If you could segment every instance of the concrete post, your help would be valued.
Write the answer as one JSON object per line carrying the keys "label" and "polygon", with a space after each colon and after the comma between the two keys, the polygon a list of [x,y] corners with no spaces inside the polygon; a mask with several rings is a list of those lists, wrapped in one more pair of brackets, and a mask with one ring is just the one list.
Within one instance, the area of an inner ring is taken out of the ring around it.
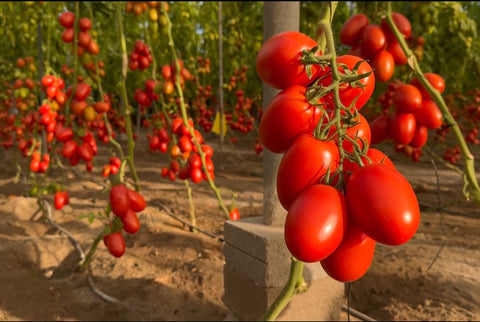
{"label": "concrete post", "polygon": [[[234,221],[226,221],[224,228],[225,247],[224,286],[225,290],[223,301],[230,308],[231,313],[226,320],[254,321],[261,319],[281,291],[288,279],[291,255],[285,244],[283,228],[287,212],[280,204],[276,190],[277,170],[283,154],[275,154],[265,149],[263,157],[263,188],[264,196],[263,215]],[[344,288],[342,283],[337,282],[327,276],[318,262],[304,265],[304,277],[309,289],[306,292],[295,296],[276,320],[314,320],[318,321],[339,320],[343,301]],[[285,31],[299,31],[300,2],[263,2],[264,29],[263,31],[264,41],[276,34]],[[279,91],[263,84],[263,108],[266,109],[273,98]]]}

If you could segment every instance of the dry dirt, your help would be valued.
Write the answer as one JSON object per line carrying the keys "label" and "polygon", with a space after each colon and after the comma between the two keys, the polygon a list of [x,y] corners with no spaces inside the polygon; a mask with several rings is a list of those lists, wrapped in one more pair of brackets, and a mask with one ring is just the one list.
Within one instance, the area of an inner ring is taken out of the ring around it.
{"label": "dry dirt", "polygon": [[[29,186],[24,177],[15,183],[14,150],[0,152],[5,163],[0,178],[0,320],[224,320],[230,312],[222,301],[224,257],[222,251],[223,223],[226,216],[219,210],[217,198],[206,182],[191,186],[197,226],[216,236],[192,232],[169,212],[186,221],[190,220],[187,192],[184,183],[161,178],[161,168],[165,163],[165,156],[147,152],[146,141],[139,139],[136,146],[135,162],[141,184],[141,191],[149,205],[140,215],[142,226],[138,234],[126,236],[127,250],[122,258],[113,258],[101,243],[91,264],[91,274],[74,272],[79,254],[65,234],[60,232],[38,213],[37,199],[25,196]],[[422,210],[421,224],[414,238],[406,244],[396,247],[377,245],[375,256],[369,271],[358,281],[351,283],[350,306],[377,320],[480,320],[480,211],[478,206],[465,200],[461,194],[462,178],[454,171],[437,163],[437,176],[429,158],[425,157],[416,165],[386,146],[384,150],[414,187]],[[70,168],[52,173],[53,177],[66,183],[70,192],[70,204],[60,210],[52,210],[52,219],[71,233],[85,253],[102,228],[101,222],[77,218],[90,212],[102,211],[108,197],[102,191],[107,183],[100,173],[101,165],[107,162],[108,150],[101,146],[96,161],[98,165],[91,173],[85,172],[82,164],[76,172]],[[228,188],[237,193],[237,202],[242,218],[262,215],[262,156],[255,153],[252,138],[243,137],[235,147],[225,144],[223,152],[215,151],[215,183],[221,190],[225,203],[230,204]],[[116,304],[103,299],[89,286],[88,275],[98,290],[112,297]],[[207,137],[213,147],[218,146],[218,137]]]}

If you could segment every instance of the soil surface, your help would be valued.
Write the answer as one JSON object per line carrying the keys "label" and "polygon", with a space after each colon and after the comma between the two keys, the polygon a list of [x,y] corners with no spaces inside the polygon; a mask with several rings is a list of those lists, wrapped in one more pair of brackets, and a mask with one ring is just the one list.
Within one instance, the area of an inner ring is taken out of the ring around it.
{"label": "soil surface", "polygon": [[[66,234],[54,227],[38,209],[37,199],[27,195],[31,180],[22,172],[16,181],[15,149],[0,152],[4,162],[0,178],[0,320],[24,321],[29,320],[224,320],[229,317],[229,309],[222,301],[224,260],[222,238],[225,215],[219,208],[216,196],[208,183],[190,184],[197,226],[208,233],[194,233],[180,221],[191,222],[187,191],[184,183],[163,178],[160,170],[166,163],[166,155],[148,152],[146,140],[142,134],[136,145],[135,162],[147,208],[139,214],[142,226],[137,235],[125,234],[127,249],[123,258],[113,258],[101,242],[91,263],[90,273],[74,271],[79,260],[79,252]],[[414,163],[394,152],[389,145],[377,147],[388,154],[397,168],[410,182],[416,193],[422,211],[421,224],[415,236],[406,244],[394,247],[377,244],[375,256],[369,271],[358,281],[351,283],[350,306],[376,320],[480,320],[480,209],[476,204],[466,201],[462,194],[463,178],[456,172],[424,155],[419,163]],[[84,216],[101,211],[107,205],[107,194],[102,191],[109,182],[101,176],[101,166],[108,162],[109,150],[100,144],[93,172],[86,172],[82,162],[75,170],[71,167],[53,171],[50,178],[66,183],[70,194],[70,203],[61,210],[51,209],[52,220],[68,231],[84,252],[88,251],[94,239],[104,228],[98,219],[90,223]],[[255,153],[253,146],[254,138],[241,136],[234,147],[227,140],[221,152],[218,148],[220,138],[206,135],[207,142],[214,147],[215,182],[227,207],[231,202],[229,189],[237,194],[236,202],[242,218],[262,215],[263,200],[262,173],[263,169],[262,156]],[[103,298],[95,290],[108,297]]]}

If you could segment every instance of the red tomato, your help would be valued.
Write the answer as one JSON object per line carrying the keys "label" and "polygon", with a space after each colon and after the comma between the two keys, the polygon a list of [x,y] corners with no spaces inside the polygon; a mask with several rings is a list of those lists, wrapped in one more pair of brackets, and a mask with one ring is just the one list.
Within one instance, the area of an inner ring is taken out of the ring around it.
{"label": "red tomato", "polygon": [[65,142],[73,139],[74,135],[74,132],[72,128],[68,127],[58,127],[55,133],[55,138],[56,136],[57,141],[61,142]]}
{"label": "red tomato", "polygon": [[31,171],[34,172],[38,172],[40,168],[40,163],[41,161],[36,159],[32,159],[29,166]]}
{"label": "red tomato", "polygon": [[419,126],[417,123],[416,129],[414,135],[412,139],[409,143],[410,146],[414,148],[419,148],[423,147],[426,143],[428,139],[428,129],[423,126]]}
{"label": "red tomato", "polygon": [[61,155],[66,158],[69,158],[77,154],[78,145],[76,141],[72,140],[67,140],[69,141],[64,142],[61,149]]}
{"label": "red tomato", "polygon": [[137,213],[131,209],[128,209],[128,210],[125,215],[121,217],[121,220],[123,224],[123,229],[128,233],[134,234],[135,233],[139,231],[140,227],[140,222]]}
{"label": "red tomato", "polygon": [[371,135],[371,139],[370,143],[371,145],[383,142],[386,139],[390,136],[389,131],[389,123],[390,119],[389,115],[380,115],[371,121],[370,124]]}
{"label": "red tomato", "polygon": [[358,43],[361,39],[363,32],[365,28],[369,24],[369,20],[367,16],[363,14],[354,14],[344,23],[340,31],[339,36],[341,43],[348,46],[353,46]]}
{"label": "red tomato", "polygon": [[190,179],[195,183],[199,183],[201,182],[203,178],[202,171],[200,168],[195,168],[193,169],[189,167],[190,169]]}
{"label": "red tomato", "polygon": [[418,202],[415,193],[406,178],[399,172],[383,164],[370,164],[355,170],[350,177],[345,189],[346,193],[345,197],[348,208],[349,215],[369,237],[380,243],[393,246],[405,243],[413,237],[419,225],[420,219],[420,212]]}
{"label": "red tomato", "polygon": [[394,60],[396,66],[397,65],[404,65],[408,62],[407,57],[401,46],[396,39],[395,40],[389,41],[387,48],[388,52],[390,52]]}
{"label": "red tomato", "polygon": [[143,211],[146,207],[146,202],[143,196],[138,192],[134,190],[130,189],[128,189],[129,205],[131,210],[136,211],[134,212],[139,212]]}
{"label": "red tomato", "polygon": [[283,156],[278,169],[276,186],[279,200],[283,207],[288,210],[296,198],[303,190],[309,186],[319,183],[321,178],[325,175],[329,167],[332,174],[336,171],[339,163],[339,153],[336,144],[332,141],[321,141],[308,134],[303,134],[298,136],[290,147]]}
{"label": "red tomato", "polygon": [[[359,123],[353,126],[354,127],[347,128],[347,136],[355,140],[359,145],[360,149],[363,149],[364,144],[369,147],[371,139],[371,130],[368,122],[362,114],[358,113],[358,119],[354,120]],[[345,151],[350,152],[354,151],[353,143],[348,140],[349,139],[344,139],[342,146]]]}
{"label": "red tomato", "polygon": [[[392,12],[392,18],[395,25],[404,36],[405,39],[409,39],[411,35],[411,25],[408,19],[403,15],[397,12]],[[381,26],[381,27],[385,34],[389,42],[394,39],[396,39],[394,34],[390,27],[385,19],[382,19]]]}
{"label": "red tomato", "polygon": [[74,24],[75,16],[72,12],[67,11],[62,13],[61,13],[58,19],[61,25],[66,28],[72,28]]}
{"label": "red tomato", "polygon": [[77,152],[79,158],[87,162],[91,161],[93,158],[93,151],[91,146],[87,143],[84,142],[78,147]]}
{"label": "red tomato", "polygon": [[235,208],[230,211],[229,216],[231,220],[239,220],[240,218],[240,214],[238,208]]}
{"label": "red tomato", "polygon": [[56,209],[62,209],[64,205],[68,204],[68,193],[63,191],[59,191],[54,194],[54,204]]}
{"label": "red tomato", "polygon": [[331,255],[320,262],[323,268],[328,275],[334,279],[341,282],[351,282],[359,279],[368,271],[374,256],[376,242],[365,234],[352,220],[350,220],[345,235],[340,244]]}
{"label": "red tomato", "polygon": [[[358,68],[358,75],[372,72],[369,76],[362,78],[359,82],[364,86],[362,88],[358,86],[352,87],[349,83],[340,84],[339,89],[340,100],[343,105],[347,107],[351,105],[357,97],[355,107],[358,111],[362,108],[371,96],[374,90],[375,84],[375,77],[370,65],[365,61],[363,61]],[[348,69],[352,70],[358,62],[362,61],[363,59],[359,57],[351,55],[344,55],[337,57],[336,64],[345,64]],[[320,84],[326,87],[332,85],[332,78],[330,72],[327,76],[319,81]],[[325,101],[332,109],[334,105],[334,100],[333,93],[331,92],[324,96]],[[338,68],[341,73],[344,73],[344,67],[340,66]]]}
{"label": "red tomato", "polygon": [[179,140],[178,143],[179,149],[180,147],[181,152],[191,152],[193,147],[192,141],[191,140],[188,136],[184,135],[182,135]]}
{"label": "red tomato", "polygon": [[395,61],[393,56],[390,52],[386,50],[382,50],[373,57],[371,63],[372,67],[374,71],[376,80],[381,82],[385,82],[389,80],[393,76],[395,68]]}
{"label": "red tomato", "polygon": [[311,69],[311,77],[307,76],[306,67],[300,60],[302,57],[302,51],[309,50],[318,45],[313,39],[304,34],[294,31],[286,31],[272,36],[264,42],[259,51],[256,58],[256,70],[258,75],[263,82],[272,87],[278,89],[285,89],[291,86],[296,85],[306,86],[310,84],[316,76],[320,73],[321,69],[320,65],[315,64],[309,65]]}
{"label": "red tomato", "polygon": [[62,39],[65,43],[69,43],[73,42],[74,38],[74,29],[72,28],[68,28],[64,30],[62,34]]}
{"label": "red tomato", "polygon": [[[364,166],[370,164],[381,163],[395,170],[396,169],[392,161],[381,151],[373,148],[369,148],[365,156],[362,156],[361,159]],[[343,161],[344,182],[347,183],[351,174],[360,167],[358,163],[351,161],[346,157]]]}
{"label": "red tomato", "polygon": [[408,144],[413,138],[415,132],[416,126],[416,119],[412,113],[403,113],[395,112],[390,115],[390,135],[393,140],[395,144]]}
{"label": "red tomato", "polygon": [[321,113],[321,109],[309,104],[305,96],[306,87],[296,85],[283,90],[276,95],[264,112],[259,125],[259,136],[263,145],[272,152],[277,153],[281,153],[285,152],[293,141],[299,134],[306,133],[312,134],[320,118]]}
{"label": "red tomato", "polygon": [[81,31],[87,31],[91,29],[92,25],[92,23],[90,19],[86,17],[79,18],[78,25]]}
{"label": "red tomato", "polygon": [[79,83],[78,85],[77,83],[75,94],[75,99],[79,101],[83,101],[87,98],[91,91],[91,86],[86,83]]}
{"label": "red tomato", "polygon": [[116,233],[111,233],[103,237],[103,240],[105,245],[111,254],[116,257],[121,257],[125,252],[126,246],[125,241],[121,233],[119,232],[114,232]]}
{"label": "red tomato", "polygon": [[123,184],[119,184],[112,187],[109,194],[109,200],[112,210],[114,214],[121,217],[125,216],[127,212],[130,208],[130,200],[128,192],[129,189]]}
{"label": "red tomato", "polygon": [[347,226],[347,213],[345,199],[341,192],[329,185],[317,184],[306,188],[295,200],[288,211],[284,227],[284,236],[287,247],[292,255],[299,260],[308,263],[320,261],[331,255],[341,242],[345,233]]}
{"label": "red tomato", "polygon": [[432,100],[428,99],[424,99],[421,108],[417,109],[414,114],[417,124],[424,126],[430,129],[436,129],[440,128],[443,122],[443,115],[436,103]]}
{"label": "red tomato", "polygon": [[375,57],[374,56],[385,48],[387,43],[386,37],[382,29],[379,25],[375,24],[370,24],[366,26],[362,34],[362,39],[361,43],[362,47],[362,54],[367,58]]}
{"label": "red tomato", "polygon": [[[428,81],[434,89],[436,89],[441,95],[444,91],[445,87],[445,82],[443,78],[437,74],[433,73],[424,73],[424,76]],[[430,95],[417,78],[413,78],[410,82],[410,84],[416,87],[421,93],[423,99],[431,99]]]}
{"label": "red tomato", "polygon": [[402,84],[395,89],[392,96],[393,104],[396,110],[402,113],[412,113],[416,110],[420,108],[422,104],[422,96],[419,90],[415,86],[408,84]]}

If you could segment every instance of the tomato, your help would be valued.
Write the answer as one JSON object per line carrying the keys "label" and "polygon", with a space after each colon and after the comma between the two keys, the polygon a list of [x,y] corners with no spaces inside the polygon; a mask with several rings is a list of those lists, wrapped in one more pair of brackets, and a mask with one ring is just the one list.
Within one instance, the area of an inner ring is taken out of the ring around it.
{"label": "tomato", "polygon": [[74,24],[75,16],[72,12],[67,11],[62,13],[61,13],[58,19],[61,25],[66,28],[72,28]]}
{"label": "tomato", "polygon": [[394,60],[395,65],[404,65],[408,62],[407,57],[401,46],[396,39],[395,40],[389,41],[387,48],[388,51],[392,56]]}
{"label": "tomato", "polygon": [[403,113],[411,113],[420,108],[422,104],[422,96],[419,90],[415,86],[408,84],[402,84],[395,89],[392,96],[393,104],[396,110]]}
{"label": "tomato", "polygon": [[374,71],[376,80],[381,82],[385,82],[389,80],[393,76],[395,68],[395,61],[393,56],[388,50],[383,50],[378,53],[372,58],[371,65]]}
{"label": "tomato", "polygon": [[412,139],[414,135],[416,127],[416,119],[412,113],[403,113],[395,112],[390,115],[390,135],[393,140],[395,144],[408,144]]}
{"label": "tomato", "polygon": [[78,25],[81,31],[87,31],[91,29],[92,25],[92,23],[90,19],[86,17],[83,17],[78,20]]}
{"label": "tomato", "polygon": [[184,135],[183,135],[179,138],[178,143],[178,145],[182,153],[183,152],[191,152],[193,147],[192,141],[191,140],[188,136]]}
{"label": "tomato", "polygon": [[321,71],[321,66],[316,64],[310,65],[311,71],[311,77],[307,76],[306,67],[300,60],[302,57],[302,51],[308,51],[318,45],[314,40],[306,35],[296,31],[286,31],[274,35],[265,41],[258,52],[256,58],[256,70],[258,75],[262,81],[271,87],[278,89],[285,89],[294,85],[306,86],[310,84],[313,80]]}
{"label": "tomato", "polygon": [[287,211],[294,201],[301,192],[309,186],[320,183],[320,179],[324,176],[330,167],[330,173],[334,173],[338,167],[339,161],[339,153],[336,144],[332,141],[321,141],[308,134],[301,134],[295,140],[283,156],[280,162],[277,174],[277,180],[276,184],[278,197],[280,202]]}
{"label": "tomato", "polygon": [[231,220],[239,220],[240,218],[240,214],[238,208],[234,208],[230,211],[229,216]]}
{"label": "tomato", "polygon": [[91,91],[91,86],[86,83],[79,83],[78,85],[77,83],[75,94],[75,99],[79,101],[83,101],[87,98]]}
{"label": "tomato", "polygon": [[[408,19],[403,15],[397,12],[392,12],[392,18],[395,25],[398,29],[404,36],[406,40],[410,38],[411,34],[411,25]],[[381,27],[385,34],[389,42],[394,39],[396,39],[394,34],[390,27],[385,19],[382,19],[381,26]]]}
{"label": "tomato", "polygon": [[[340,100],[343,105],[347,107],[351,105],[357,99],[354,106],[358,111],[362,108],[371,96],[374,90],[375,84],[375,77],[371,67],[365,60],[360,65],[357,71],[359,75],[371,72],[369,76],[363,78],[359,81],[363,86],[363,88],[356,86],[353,87],[347,83],[340,84],[339,89]],[[344,55],[337,57],[336,64],[345,64],[350,71],[354,68],[357,63],[363,60],[362,58],[351,55]],[[326,87],[332,85],[332,78],[330,72],[327,76],[319,81],[320,84]],[[333,93],[331,92],[324,96],[325,101],[332,109],[334,105],[334,100]],[[344,73],[344,67],[340,66],[337,69],[342,73]]]}
{"label": "tomato", "polygon": [[375,118],[370,122],[371,138],[370,144],[372,145],[375,144],[380,143],[386,139],[390,136],[389,131],[389,123],[390,119],[389,115],[380,115]]}
{"label": "tomato", "polygon": [[436,103],[432,100],[428,99],[424,99],[422,102],[422,106],[414,112],[414,114],[417,124],[424,126],[430,129],[436,129],[440,128],[443,122],[443,115]]}
{"label": "tomato", "polygon": [[76,141],[72,140],[67,140],[69,141],[64,142],[61,149],[61,155],[66,158],[69,158],[77,154],[78,145]]}
{"label": "tomato", "polygon": [[104,102],[97,102],[93,104],[93,107],[97,113],[99,113],[108,112],[110,109],[110,103]]}
{"label": "tomato", "polygon": [[161,71],[162,76],[164,80],[168,80],[171,79],[172,75],[172,70],[170,65],[163,65]]}
{"label": "tomato", "polygon": [[74,132],[72,128],[68,127],[64,128],[64,127],[60,128],[57,128],[56,133],[55,131],[55,136],[58,142],[65,142],[73,139],[74,135]]}
{"label": "tomato", "polygon": [[[434,89],[436,89],[441,95],[444,91],[445,87],[445,82],[443,78],[437,74],[433,73],[424,73],[424,76],[428,81]],[[421,93],[422,98],[425,99],[431,99],[430,95],[417,78],[413,78],[410,82],[410,84],[416,87]]]}
{"label": "tomato", "polygon": [[144,210],[146,207],[146,202],[143,196],[138,192],[134,190],[130,189],[128,189],[129,205],[130,209],[131,209],[136,212],[140,212]]}
{"label": "tomato", "polygon": [[62,34],[62,39],[65,43],[69,43],[73,42],[74,38],[74,29],[72,28],[68,28],[64,30]]}
{"label": "tomato", "polygon": [[339,38],[342,44],[349,46],[353,46],[358,43],[361,39],[364,30],[367,26],[369,24],[369,20],[367,16],[363,14],[354,14],[344,23],[339,33]]}
{"label": "tomato", "polygon": [[126,215],[127,212],[130,208],[130,200],[128,192],[129,189],[123,184],[119,184],[112,187],[109,194],[109,200],[112,210],[114,214],[121,217]]}
{"label": "tomato", "polygon": [[78,41],[79,47],[84,47],[84,49],[89,47],[89,45],[92,40],[92,39],[89,33],[88,32],[80,31],[78,34]]}
{"label": "tomato", "polygon": [[306,133],[312,134],[317,124],[320,119],[321,109],[309,104],[305,96],[306,87],[296,85],[280,91],[272,100],[264,112],[260,120],[259,129],[259,136],[263,145],[272,152],[277,153],[281,153],[285,152],[292,142],[299,134]]}
{"label": "tomato", "polygon": [[77,151],[78,157],[87,162],[91,161],[93,158],[93,150],[91,146],[87,143],[83,142],[78,148]]}
{"label": "tomato", "polygon": [[199,183],[201,182],[203,178],[202,171],[200,168],[193,168],[193,169],[189,167],[190,169],[190,179],[195,183]]}
{"label": "tomato", "polygon": [[341,242],[345,233],[348,221],[347,214],[347,208],[343,194],[332,186],[321,184],[316,185],[310,186],[300,193],[291,206],[288,211],[284,227],[284,236],[287,247],[292,255],[299,260],[308,263],[320,261],[324,259],[334,252]]}
{"label": "tomato", "polygon": [[123,229],[128,233],[134,234],[135,233],[139,231],[140,227],[140,222],[137,213],[131,209],[128,209],[127,213],[123,216],[122,215],[121,220],[123,224]]}
{"label": "tomato", "polygon": [[40,167],[40,160],[34,159],[32,159],[29,166],[31,171],[34,172],[38,172]]}
{"label": "tomato", "polygon": [[[371,130],[368,122],[362,114],[358,113],[358,118],[354,121],[359,123],[351,127],[347,128],[346,132],[347,136],[355,140],[358,144],[361,150],[362,148],[363,150],[364,144],[369,147],[371,139]],[[342,144],[343,149],[348,152],[353,152],[354,150],[353,143],[349,141],[349,140],[345,138]]]}
{"label": "tomato", "polygon": [[62,209],[64,205],[68,204],[68,195],[66,192],[62,191],[57,191],[54,195],[54,204],[56,209]]}
{"label": "tomato", "polygon": [[391,246],[403,244],[412,238],[418,228],[420,220],[420,212],[418,202],[415,193],[406,178],[399,172],[383,164],[371,164],[359,168],[353,172],[348,181],[345,190],[345,196],[349,215],[369,237],[378,242]]}
{"label": "tomato", "polygon": [[359,279],[368,271],[374,256],[376,242],[361,230],[354,221],[350,220],[349,221],[347,230],[340,244],[331,255],[324,259],[320,262],[323,268],[328,275],[334,279],[341,282],[351,282]]}
{"label": "tomato", "polygon": [[122,257],[125,252],[126,246],[125,241],[122,234],[119,232],[115,232],[107,235],[103,237],[103,241],[105,245],[111,254],[116,257]]}
{"label": "tomato", "polygon": [[412,148],[419,148],[423,147],[426,143],[428,139],[428,130],[425,126],[420,126],[417,124],[415,132],[413,137],[409,144]]}
{"label": "tomato", "polygon": [[385,48],[387,43],[386,37],[382,29],[379,25],[375,24],[368,24],[365,28],[362,34],[361,47],[362,45],[362,53],[366,58],[370,58],[375,56],[379,52]]}
{"label": "tomato", "polygon": [[[373,148],[369,148],[365,156],[362,156],[361,159],[364,166],[370,164],[381,163],[395,170],[396,168],[390,158],[381,151]],[[351,174],[361,166],[357,162],[351,161],[346,157],[343,161],[343,168],[344,182],[347,183]]]}

